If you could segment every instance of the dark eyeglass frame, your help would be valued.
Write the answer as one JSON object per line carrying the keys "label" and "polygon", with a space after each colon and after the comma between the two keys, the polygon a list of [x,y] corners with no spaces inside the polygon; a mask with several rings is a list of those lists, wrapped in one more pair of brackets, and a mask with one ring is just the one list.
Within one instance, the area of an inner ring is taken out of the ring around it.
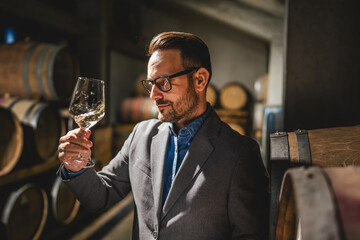
{"label": "dark eyeglass frame", "polygon": [[[172,85],[170,79],[181,76],[187,74],[188,74],[195,70],[197,70],[201,67],[193,67],[182,71],[168,76],[166,75],[160,76],[154,79],[155,80],[147,79],[141,80],[142,84],[146,91],[149,91],[147,92],[151,93],[151,89],[150,91],[146,86],[145,83],[148,82],[152,83],[152,87],[154,84],[158,87],[157,88],[163,92],[167,92],[171,90],[172,89]],[[161,78],[165,78],[168,80],[170,87],[168,90],[163,90],[159,84],[157,84],[157,80]]]}

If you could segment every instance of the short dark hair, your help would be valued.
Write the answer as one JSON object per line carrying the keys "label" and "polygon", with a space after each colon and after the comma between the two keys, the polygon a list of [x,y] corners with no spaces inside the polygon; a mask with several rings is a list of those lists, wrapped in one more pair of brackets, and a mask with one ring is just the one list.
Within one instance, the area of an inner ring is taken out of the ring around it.
{"label": "short dark hair", "polygon": [[155,36],[151,41],[148,50],[148,56],[151,56],[155,51],[159,50],[176,49],[180,50],[183,65],[185,69],[196,67],[203,67],[207,69],[209,73],[209,84],[212,74],[211,63],[209,51],[207,46],[204,41],[197,36],[193,34],[181,32],[164,32]]}

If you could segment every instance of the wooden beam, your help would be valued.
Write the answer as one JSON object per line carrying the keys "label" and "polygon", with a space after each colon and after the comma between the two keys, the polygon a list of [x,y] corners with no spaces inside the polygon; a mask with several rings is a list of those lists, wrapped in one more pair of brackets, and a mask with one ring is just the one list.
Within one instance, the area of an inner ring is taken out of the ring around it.
{"label": "wooden beam", "polygon": [[280,3],[279,1],[273,0],[236,0],[237,2],[245,4],[266,12],[271,14],[277,17],[283,18],[284,14],[284,4]]}
{"label": "wooden beam", "polygon": [[165,1],[163,0],[163,4],[174,5],[174,6],[183,7],[202,14],[218,21],[229,25],[235,28],[259,38],[265,40],[270,41],[277,35],[282,35],[283,29],[283,19],[278,17],[271,16],[270,14],[266,14],[262,11],[257,10],[253,7],[247,7],[243,4],[238,4],[232,1],[227,1],[209,0],[205,1],[201,0],[177,0]]}
{"label": "wooden beam", "polygon": [[5,186],[11,183],[30,177],[34,176],[52,169],[55,169],[59,167],[60,163],[57,159],[52,161],[46,162],[39,164],[26,168],[16,170],[4,176],[0,176],[0,187]]}

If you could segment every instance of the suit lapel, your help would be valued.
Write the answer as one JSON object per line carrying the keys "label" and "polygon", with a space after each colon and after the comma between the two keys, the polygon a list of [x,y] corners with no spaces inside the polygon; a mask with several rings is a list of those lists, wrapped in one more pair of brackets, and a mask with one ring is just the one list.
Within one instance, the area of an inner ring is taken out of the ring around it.
{"label": "suit lapel", "polygon": [[207,138],[203,137],[195,137],[187,154],[175,178],[172,186],[163,207],[162,212],[161,218],[165,217],[165,216],[169,211],[179,197],[191,182],[198,174],[201,168],[212,152],[213,150],[213,146]]}
{"label": "suit lapel", "polygon": [[159,130],[158,134],[153,137],[151,145],[151,165],[153,190],[154,200],[154,206],[156,213],[157,218],[160,219],[161,203],[161,198],[162,186],[163,176],[165,161],[167,146],[169,135],[169,130],[167,124],[163,124],[159,126]]}
{"label": "suit lapel", "polygon": [[204,123],[195,137],[186,156],[185,157],[177,173],[167,198],[161,212],[161,200],[163,176],[169,132],[168,125],[166,124],[159,125],[159,132],[153,139],[151,146],[151,160],[152,172],[153,186],[154,200],[156,215],[159,220],[163,219],[194,178],[198,175],[202,167],[213,151],[214,148],[210,140],[216,136],[220,128],[220,120],[215,111],[212,110],[208,118]]}

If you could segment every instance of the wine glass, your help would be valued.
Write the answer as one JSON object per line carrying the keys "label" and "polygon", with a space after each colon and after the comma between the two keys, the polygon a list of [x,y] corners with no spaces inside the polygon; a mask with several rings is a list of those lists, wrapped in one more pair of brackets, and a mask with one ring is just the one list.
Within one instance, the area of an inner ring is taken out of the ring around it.
{"label": "wine glass", "polygon": [[[85,77],[79,77],[75,88],[72,97],[69,108],[69,112],[72,117],[81,129],[88,130],[104,117],[105,113],[105,98],[104,81],[97,79]],[[88,168],[94,166],[94,161],[90,158],[86,161],[79,152],[78,159],[74,161],[85,163],[83,167]]]}

